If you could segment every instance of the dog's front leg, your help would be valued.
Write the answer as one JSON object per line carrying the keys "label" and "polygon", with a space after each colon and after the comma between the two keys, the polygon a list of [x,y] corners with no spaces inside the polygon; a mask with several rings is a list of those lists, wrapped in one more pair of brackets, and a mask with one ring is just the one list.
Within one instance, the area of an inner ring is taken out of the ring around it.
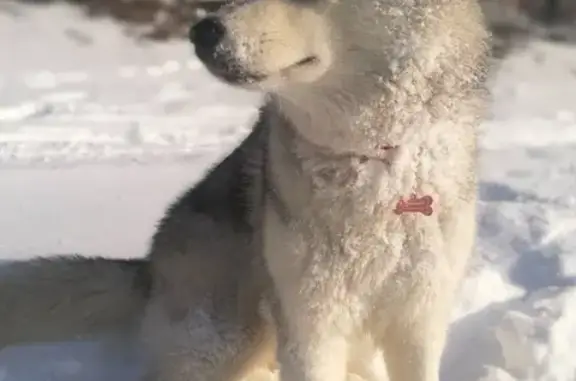
{"label": "dog's front leg", "polygon": [[310,306],[304,300],[299,303],[280,306],[280,311],[276,315],[278,334],[278,348],[277,357],[280,369],[280,381],[345,381],[347,372],[348,352],[348,344],[347,335],[339,329],[325,316],[318,316],[317,312],[312,312]]}
{"label": "dog's front leg", "polygon": [[449,323],[449,315],[452,291],[450,284],[443,284],[444,288],[440,291],[430,292],[426,301],[419,302],[416,308],[408,309],[394,318],[387,327],[384,334],[379,337],[380,345],[383,350],[390,381],[439,381],[440,363]]}
{"label": "dog's front leg", "polygon": [[389,375],[391,381],[438,381],[440,360],[443,337],[439,337],[429,332],[422,332],[416,327],[399,324],[391,329],[383,341],[385,354],[385,359]]}
{"label": "dog's front leg", "polygon": [[279,368],[280,381],[346,381],[349,343],[352,322],[345,318],[347,306],[342,304],[341,289],[328,286],[328,282],[339,286],[339,281],[333,279],[329,267],[331,262],[329,249],[326,245],[316,244],[310,234],[310,223],[288,217],[289,202],[278,199],[276,195],[270,199],[265,212],[263,242],[263,251],[266,264],[273,286],[270,299],[274,320],[277,330],[277,357]]}

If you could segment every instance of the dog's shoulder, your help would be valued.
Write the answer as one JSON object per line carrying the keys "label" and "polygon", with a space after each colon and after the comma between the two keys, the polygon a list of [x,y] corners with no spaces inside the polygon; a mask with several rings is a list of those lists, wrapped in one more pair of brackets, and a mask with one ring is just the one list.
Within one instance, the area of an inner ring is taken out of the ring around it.
{"label": "dog's shoulder", "polygon": [[183,239],[188,235],[181,230],[191,229],[205,222],[211,225],[216,225],[223,230],[229,229],[239,234],[251,234],[254,230],[254,219],[259,210],[258,203],[262,186],[262,168],[265,144],[266,127],[262,116],[246,137],[226,156],[208,171],[202,179],[185,192],[168,207],[163,218],[159,222],[157,230],[153,238],[152,251],[166,238],[171,241]]}

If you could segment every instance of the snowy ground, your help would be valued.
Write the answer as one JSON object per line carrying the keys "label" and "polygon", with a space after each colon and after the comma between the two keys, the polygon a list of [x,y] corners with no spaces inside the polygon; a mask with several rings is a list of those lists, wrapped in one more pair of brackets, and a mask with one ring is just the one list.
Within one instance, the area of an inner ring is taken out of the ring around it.
{"label": "snowy ground", "polygon": [[[142,256],[154,227],[164,208],[183,188],[198,179],[209,164],[226,153],[244,133],[254,115],[256,96],[222,86],[204,72],[185,42],[157,45],[136,42],[123,36],[119,27],[104,21],[88,21],[68,7],[32,8],[3,1],[0,5],[0,235],[0,259],[75,252],[119,257]],[[537,43],[506,60],[495,77],[492,117],[484,124],[482,137],[478,248],[456,307],[444,362],[443,381],[576,381],[576,201],[576,48]],[[140,368],[127,350],[121,353],[97,343],[54,344],[7,348],[0,352],[0,381],[71,380],[134,380]]]}

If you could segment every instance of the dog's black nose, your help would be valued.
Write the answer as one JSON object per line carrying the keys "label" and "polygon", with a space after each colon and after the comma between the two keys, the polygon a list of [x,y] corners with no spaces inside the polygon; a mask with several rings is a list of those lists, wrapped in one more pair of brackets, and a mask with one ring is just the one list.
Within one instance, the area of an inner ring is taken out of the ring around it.
{"label": "dog's black nose", "polygon": [[191,42],[195,45],[197,49],[201,49],[207,51],[213,51],[218,44],[223,38],[225,36],[226,30],[224,26],[217,18],[211,17],[206,17],[191,28],[189,36]]}

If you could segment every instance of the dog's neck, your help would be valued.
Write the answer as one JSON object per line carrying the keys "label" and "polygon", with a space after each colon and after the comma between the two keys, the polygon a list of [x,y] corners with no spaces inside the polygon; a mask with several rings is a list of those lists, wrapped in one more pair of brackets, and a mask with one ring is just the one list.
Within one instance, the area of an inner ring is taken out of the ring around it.
{"label": "dog's neck", "polygon": [[296,100],[272,96],[269,105],[282,120],[283,129],[293,130],[294,142],[300,141],[310,147],[314,147],[324,156],[331,155],[335,157],[354,156],[363,159],[376,159],[388,155],[387,151],[411,142],[413,133],[420,131],[435,122],[425,108],[422,99],[415,100],[404,93],[391,92],[384,88],[378,89],[372,88],[370,93],[354,95],[348,94],[348,98],[335,92],[322,94],[315,93]]}
{"label": "dog's neck", "polygon": [[330,134],[330,130],[322,131],[322,135],[317,134],[318,130],[312,130],[312,134],[306,134],[306,129],[302,128],[303,124],[297,124],[299,119],[287,118],[285,114],[272,113],[274,120],[272,128],[276,130],[275,135],[279,137],[282,145],[287,149],[301,158],[320,157],[327,160],[355,159],[358,163],[363,163],[369,160],[384,161],[388,161],[390,152],[399,148],[398,144],[381,143],[377,140],[372,141],[355,136],[355,140],[347,139],[347,135],[341,133],[330,136],[323,135],[325,133]]}
{"label": "dog's neck", "polygon": [[[288,96],[270,96],[268,106],[285,121],[284,128],[292,129],[297,137],[293,142],[300,141],[311,147],[316,147],[324,155],[332,153],[335,157],[344,155],[360,157],[376,158],[387,155],[386,151],[396,147],[418,147],[426,145],[426,139],[447,139],[458,132],[454,130],[478,124],[471,119],[479,115],[480,99],[476,83],[468,73],[463,74],[455,70],[439,70],[435,72],[426,72],[413,65],[399,75],[377,83],[375,78],[368,78],[358,85],[345,87],[346,91],[335,89],[323,89],[298,93]],[[355,89],[356,93],[350,92],[349,88]]]}

